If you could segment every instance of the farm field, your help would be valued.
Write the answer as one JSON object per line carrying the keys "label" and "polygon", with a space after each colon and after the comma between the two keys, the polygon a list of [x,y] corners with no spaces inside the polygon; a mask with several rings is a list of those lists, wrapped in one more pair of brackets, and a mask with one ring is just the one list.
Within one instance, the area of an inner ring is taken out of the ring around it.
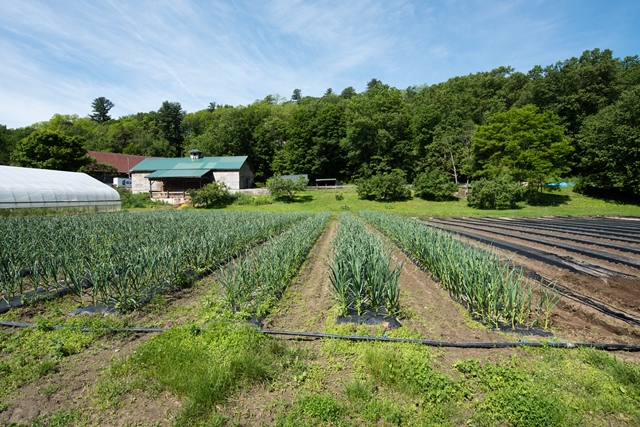
{"label": "farm field", "polygon": [[[199,268],[211,270],[197,281],[158,292],[121,315],[68,317],[69,311],[91,300],[75,293],[9,310],[0,316],[1,320],[38,324],[38,328],[0,328],[0,424],[20,425],[141,425],[452,425],[495,426],[562,425],[637,425],[640,421],[640,355],[636,352],[608,352],[586,348],[557,349],[549,347],[464,348],[388,342],[365,342],[263,334],[245,321],[260,322],[263,331],[292,331],[474,343],[565,342],[640,344],[640,326],[628,320],[639,318],[637,253],[632,220],[558,218],[560,233],[535,228],[551,219],[426,219],[419,222],[385,212],[352,212],[338,215],[318,214],[274,221],[281,225],[248,240],[240,249],[225,251],[225,263],[218,258]],[[487,254],[485,242],[471,239],[471,234],[454,236],[434,230],[428,224],[523,246],[573,261],[581,270],[547,264],[500,247]],[[375,311],[378,306],[394,314],[403,326],[391,330],[389,321],[370,326],[338,323],[338,317],[349,310]],[[593,306],[565,297],[555,302],[553,291],[540,285],[539,275],[600,305]],[[170,327],[163,333],[109,332],[130,327]],[[225,224],[216,211],[202,213],[194,223]],[[24,291],[44,282],[25,276]],[[92,332],[51,328],[55,325],[92,328]],[[169,212],[172,223],[194,212]],[[597,258],[601,251],[628,263]],[[597,309],[604,307],[627,318],[614,317]],[[583,236],[572,224],[600,236]],[[354,280],[364,271],[373,272],[370,279]],[[580,247],[591,254],[570,252],[570,245]],[[363,283],[359,288],[340,287],[339,283]],[[525,271],[509,270],[509,265],[523,265]],[[493,288],[471,285],[491,282]],[[531,236],[536,242],[515,238]],[[244,228],[257,221],[248,218]],[[224,215],[244,215],[224,210]],[[496,289],[488,295],[481,290]]]}

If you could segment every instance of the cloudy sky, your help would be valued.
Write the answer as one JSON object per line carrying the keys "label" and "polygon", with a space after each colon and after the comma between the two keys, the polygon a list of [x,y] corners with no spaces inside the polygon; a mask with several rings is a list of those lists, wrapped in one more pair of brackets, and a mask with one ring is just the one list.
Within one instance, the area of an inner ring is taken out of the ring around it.
{"label": "cloudy sky", "polygon": [[321,96],[328,87],[338,93],[350,85],[360,92],[373,77],[397,88],[442,82],[449,78],[509,65],[524,73],[536,65],[549,65],[581,54],[586,49],[611,49],[616,57],[640,55],[640,2],[636,0],[448,0],[431,1],[409,0],[193,0],[147,1],[0,0],[0,123],[14,128],[50,119],[54,113],[88,115],[94,98],[104,96],[115,104],[110,115],[117,117],[135,112],[157,110],[164,100],[179,102],[189,112],[203,109],[211,102],[234,105],[249,104],[270,94],[289,98],[296,87],[304,95]]}

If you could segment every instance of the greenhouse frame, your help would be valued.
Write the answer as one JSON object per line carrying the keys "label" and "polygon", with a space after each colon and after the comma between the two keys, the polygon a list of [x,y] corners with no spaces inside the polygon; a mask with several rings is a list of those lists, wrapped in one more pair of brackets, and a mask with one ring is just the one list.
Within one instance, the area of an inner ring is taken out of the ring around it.
{"label": "greenhouse frame", "polygon": [[24,209],[64,210],[84,212],[105,212],[118,211],[122,208],[119,193],[109,186],[83,173],[5,166],[0,166],[0,211]]}

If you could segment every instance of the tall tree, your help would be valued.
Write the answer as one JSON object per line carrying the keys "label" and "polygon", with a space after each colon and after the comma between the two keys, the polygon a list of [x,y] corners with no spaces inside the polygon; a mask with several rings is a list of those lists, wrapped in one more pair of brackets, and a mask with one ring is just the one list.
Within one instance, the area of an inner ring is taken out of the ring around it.
{"label": "tall tree", "polygon": [[583,172],[584,184],[603,190],[616,190],[624,193],[640,195],[640,84],[634,88],[624,92],[617,103],[601,110],[596,114],[586,119],[578,137],[578,142],[582,155],[580,167]]}
{"label": "tall tree", "polygon": [[163,136],[175,150],[179,157],[182,153],[182,147],[185,136],[185,132],[183,122],[186,112],[182,108],[180,102],[173,102],[165,101],[157,112],[156,119]]}
{"label": "tall tree", "polygon": [[104,123],[112,119],[108,114],[110,110],[115,106],[111,101],[104,97],[97,97],[92,103],[92,112],[94,113],[89,116],[90,118],[98,123]]}
{"label": "tall tree", "polygon": [[10,159],[10,155],[13,150],[13,144],[11,144],[10,134],[10,130],[4,125],[0,125],[0,165],[8,164]]}
{"label": "tall tree", "polygon": [[63,134],[62,132],[49,129],[44,129],[32,133],[27,137],[19,141],[11,157],[11,163],[16,166],[69,171],[77,171],[91,163],[91,158],[87,156],[85,151],[79,138]]}
{"label": "tall tree", "polygon": [[414,154],[413,139],[411,133],[411,119],[402,92],[378,81],[375,85],[365,92],[350,99],[347,104],[345,114],[346,136],[340,143],[347,159],[346,175],[359,178],[381,173],[390,172],[395,169],[401,169],[412,181],[414,172],[413,168],[415,159]]}
{"label": "tall tree", "polygon": [[520,108],[515,108],[503,113],[497,113],[487,119],[486,124],[477,127],[473,139],[473,155],[474,169],[476,177],[493,178],[503,173],[509,174],[517,181],[527,181],[541,186],[547,180],[555,180],[569,171],[569,156],[573,150],[569,139],[564,134],[564,127],[560,125],[558,116],[548,111],[540,114],[535,106],[530,105]]}
{"label": "tall tree", "polygon": [[350,86],[346,88],[341,92],[340,97],[344,98],[345,99],[349,99],[356,95],[357,93],[355,89],[351,86]]}
{"label": "tall tree", "polygon": [[293,92],[291,98],[291,100],[295,102],[300,100],[302,98],[301,94],[301,90],[296,88]]}

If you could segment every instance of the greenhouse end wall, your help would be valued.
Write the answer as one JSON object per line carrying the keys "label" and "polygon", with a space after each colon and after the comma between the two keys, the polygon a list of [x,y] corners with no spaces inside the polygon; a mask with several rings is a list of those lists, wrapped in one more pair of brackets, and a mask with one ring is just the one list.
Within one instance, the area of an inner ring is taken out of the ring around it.
{"label": "greenhouse end wall", "polygon": [[35,212],[39,210],[63,212],[109,212],[121,210],[121,202],[119,194],[114,189],[83,173],[24,168],[5,166],[0,166],[0,215],[8,215],[7,212],[23,209],[27,209]]}

